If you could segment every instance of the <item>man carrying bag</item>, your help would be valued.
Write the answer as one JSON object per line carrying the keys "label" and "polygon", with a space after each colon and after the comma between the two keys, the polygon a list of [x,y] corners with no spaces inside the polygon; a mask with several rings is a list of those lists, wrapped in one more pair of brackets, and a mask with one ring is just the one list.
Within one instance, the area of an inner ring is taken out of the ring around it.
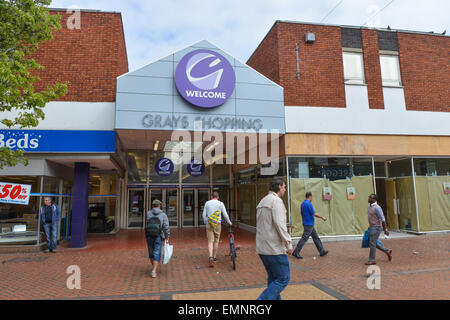
{"label": "man carrying bag", "polygon": [[168,245],[169,238],[170,234],[169,221],[167,216],[161,209],[161,201],[156,199],[152,203],[152,210],[148,211],[146,217],[146,223],[145,232],[148,248],[149,258],[152,264],[152,268],[151,277],[156,279],[156,274],[159,263],[161,258],[162,240],[166,240],[166,245]]}

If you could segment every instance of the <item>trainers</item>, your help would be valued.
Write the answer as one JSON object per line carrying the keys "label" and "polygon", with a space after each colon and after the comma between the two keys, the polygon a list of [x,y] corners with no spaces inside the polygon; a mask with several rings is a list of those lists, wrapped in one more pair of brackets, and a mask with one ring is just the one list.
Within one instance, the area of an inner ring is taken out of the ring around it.
{"label": "trainers", "polygon": [[152,278],[156,278],[156,271],[152,270],[151,275]]}
{"label": "trainers", "polygon": [[45,253],[49,253],[51,251],[49,249],[45,249],[44,252]]}
{"label": "trainers", "polygon": [[50,252],[55,253],[56,253],[56,249],[52,250],[50,250]]}
{"label": "trainers", "polygon": [[214,258],[213,257],[209,257],[209,267],[214,267],[215,262],[214,264]]}
{"label": "trainers", "polygon": [[324,250],[324,252],[320,254],[321,257],[326,255],[327,253],[328,255],[328,250]]}
{"label": "trainers", "polygon": [[214,258],[214,262],[217,262],[219,260],[216,258]]}

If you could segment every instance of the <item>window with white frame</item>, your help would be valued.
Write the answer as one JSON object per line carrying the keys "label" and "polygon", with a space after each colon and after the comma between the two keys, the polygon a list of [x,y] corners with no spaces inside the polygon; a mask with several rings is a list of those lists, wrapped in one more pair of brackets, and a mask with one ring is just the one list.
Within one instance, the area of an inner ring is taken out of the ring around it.
{"label": "window with white frame", "polygon": [[356,52],[343,52],[344,79],[345,84],[365,84],[364,71],[363,54]]}
{"label": "window with white frame", "polygon": [[380,64],[381,68],[382,82],[383,86],[401,86],[401,80],[400,73],[398,56],[394,55],[380,55]]}

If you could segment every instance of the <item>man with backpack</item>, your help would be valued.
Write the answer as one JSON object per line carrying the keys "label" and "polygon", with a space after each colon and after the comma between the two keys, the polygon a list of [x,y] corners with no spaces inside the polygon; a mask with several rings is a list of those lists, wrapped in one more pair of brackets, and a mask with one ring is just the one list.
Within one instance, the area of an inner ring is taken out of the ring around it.
{"label": "man with backpack", "polygon": [[151,278],[156,278],[156,274],[157,268],[159,264],[161,256],[162,242],[165,238],[168,242],[170,234],[169,221],[167,216],[161,209],[161,204],[162,204],[160,200],[155,199],[152,203],[152,210],[148,211],[146,217],[146,222],[145,233],[148,247],[149,257],[151,261],[153,268],[151,274]]}
{"label": "man with backpack", "polygon": [[204,206],[203,215],[203,219],[206,226],[206,231],[208,242],[209,261],[209,266],[213,268],[217,260],[216,256],[217,254],[218,248],[221,231],[221,216],[223,215],[228,224],[231,226],[232,224],[229,218],[223,202],[219,201],[219,196],[218,192],[212,192],[212,199],[206,202]]}

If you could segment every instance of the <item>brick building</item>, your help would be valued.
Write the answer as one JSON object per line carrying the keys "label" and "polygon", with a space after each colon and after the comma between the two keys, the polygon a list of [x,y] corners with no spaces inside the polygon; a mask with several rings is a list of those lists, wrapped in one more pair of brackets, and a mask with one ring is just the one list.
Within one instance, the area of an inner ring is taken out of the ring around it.
{"label": "brick building", "polygon": [[[285,150],[288,160],[288,175],[290,179],[290,210],[292,221],[299,226],[295,234],[300,236],[299,205],[305,189],[315,190],[317,210],[332,219],[330,224],[318,222],[318,228],[324,234],[354,233],[363,229],[361,213],[367,205],[368,191],[377,192],[392,228],[419,232],[450,229],[450,210],[449,197],[443,186],[449,182],[450,162],[450,88],[450,38],[444,35],[410,31],[316,24],[285,21],[276,21],[266,36],[246,63],[283,87],[286,116]],[[338,190],[337,184],[346,182],[349,188],[362,183],[363,195],[356,189],[356,199],[338,204],[321,200],[324,186]],[[373,187],[370,187],[370,176],[375,176]],[[369,176],[364,184],[364,176]]]}
{"label": "brick building", "polygon": [[[329,218],[327,222],[317,221],[317,229],[323,236],[361,234],[367,227],[367,196],[374,191],[378,194],[391,228],[417,232],[450,230],[450,197],[445,189],[450,183],[450,147],[449,36],[417,32],[277,21],[245,64],[207,41],[201,41],[129,73],[121,13],[82,10],[80,14],[81,29],[69,27],[75,13],[60,9],[51,10],[62,15],[61,28],[52,40],[42,45],[35,57],[45,68],[38,89],[56,81],[69,82],[67,95],[46,105],[46,119],[31,130],[0,130],[1,141],[33,141],[40,143],[23,148],[30,159],[30,167],[18,166],[0,171],[0,181],[33,185],[29,205],[22,206],[0,203],[1,243],[42,243],[37,236],[41,228],[37,214],[43,196],[52,195],[63,211],[59,240],[70,241],[73,247],[85,247],[88,233],[114,233],[122,229],[143,229],[146,213],[154,199],[161,200],[173,228],[203,228],[202,207],[214,190],[218,192],[232,216],[240,220],[240,227],[254,231],[256,223],[256,205],[267,192],[270,179],[275,174],[286,179],[288,190],[284,199],[288,212],[288,221],[295,226],[292,236],[300,236],[302,230],[299,207],[306,191],[313,192],[313,204],[320,214]],[[258,154],[258,163],[251,163],[252,149],[279,150],[277,158],[266,161]],[[191,138],[197,134],[203,139],[200,147],[192,142],[180,143],[179,136]],[[282,134],[262,141],[265,130]],[[28,233],[13,232],[16,225],[25,225]],[[211,149],[214,156],[208,163],[204,157]],[[186,163],[181,161],[180,150],[190,158]],[[266,173],[274,162],[278,172]],[[224,147],[231,140],[232,153]],[[236,161],[242,154],[246,157],[244,163]],[[196,158],[200,149],[202,162]],[[225,133],[236,134],[230,139]],[[244,147],[238,141],[243,137]]]}

